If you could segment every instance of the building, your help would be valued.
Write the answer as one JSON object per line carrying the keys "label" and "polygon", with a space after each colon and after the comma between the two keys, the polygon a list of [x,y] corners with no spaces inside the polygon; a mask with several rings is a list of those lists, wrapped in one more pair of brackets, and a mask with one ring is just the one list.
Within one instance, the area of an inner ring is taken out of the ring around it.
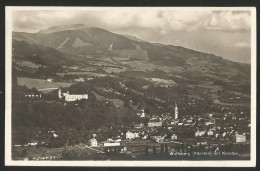
{"label": "building", "polygon": [[246,142],[246,135],[240,134],[236,134],[235,137],[235,142]]}
{"label": "building", "polygon": [[89,140],[88,145],[93,147],[96,146],[97,146],[97,140],[94,138],[93,138]]}
{"label": "building", "polygon": [[143,108],[141,111],[141,113],[137,113],[138,116],[141,117],[145,117],[145,113]]}
{"label": "building", "polygon": [[207,141],[205,140],[199,140],[198,142],[197,140],[197,145],[207,145]]}
{"label": "building", "polygon": [[209,130],[207,133],[208,136],[213,136],[214,135],[214,131],[213,130]]}
{"label": "building", "polygon": [[126,139],[134,139],[140,136],[139,135],[138,133],[128,131],[127,133],[126,131]]}
{"label": "building", "polygon": [[73,80],[76,82],[82,82],[86,81],[82,78],[78,78]]}
{"label": "building", "polygon": [[187,123],[192,123],[194,121],[191,119],[186,120]]}
{"label": "building", "polygon": [[112,152],[117,152],[121,153],[122,152],[126,152],[127,151],[127,147],[125,146],[107,146],[109,147],[105,147],[103,151],[107,153]]}
{"label": "building", "polygon": [[175,112],[174,119],[178,119],[178,108],[176,102],[175,104]]}
{"label": "building", "polygon": [[45,81],[50,82],[52,82],[55,81],[51,78],[49,78]]}
{"label": "building", "polygon": [[162,127],[162,121],[157,121],[159,122],[148,122],[148,127]]}
{"label": "building", "polygon": [[195,133],[195,137],[201,136],[205,135],[206,131],[204,130],[205,131],[201,131],[197,130]]}
{"label": "building", "polygon": [[26,93],[25,98],[41,98],[42,97],[41,94],[27,94]]}
{"label": "building", "polygon": [[110,146],[120,146],[120,142],[104,142],[104,145],[105,147]]}
{"label": "building", "polygon": [[53,137],[56,138],[58,137],[58,134],[54,133],[53,132]]}
{"label": "building", "polygon": [[164,140],[164,136],[151,136],[151,140],[152,139],[156,142],[162,142]]}
{"label": "building", "polygon": [[205,122],[206,127],[207,126],[210,125],[214,125],[215,124],[215,120],[213,120]]}
{"label": "building", "polygon": [[60,99],[64,97],[65,101],[75,101],[84,99],[88,99],[88,94],[69,94],[69,91],[66,92],[68,93],[61,93],[61,89],[59,89],[58,94],[58,95]]}
{"label": "building", "polygon": [[27,144],[31,146],[35,146],[39,143],[35,142],[31,142],[33,143],[29,143]]}
{"label": "building", "polygon": [[177,140],[177,136],[178,135],[174,134],[171,136],[171,140]]}
{"label": "building", "polygon": [[135,129],[140,129],[144,128],[144,124],[142,123],[138,124],[136,124],[134,125]]}

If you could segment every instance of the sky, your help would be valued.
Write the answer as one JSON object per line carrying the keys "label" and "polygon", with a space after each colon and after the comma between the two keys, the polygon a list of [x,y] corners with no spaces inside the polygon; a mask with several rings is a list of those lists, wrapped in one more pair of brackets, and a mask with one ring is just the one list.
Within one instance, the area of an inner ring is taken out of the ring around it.
{"label": "sky", "polygon": [[13,11],[13,16],[12,21],[13,27],[13,31],[24,32],[37,32],[48,28],[54,26],[76,24],[84,24],[90,27],[99,27],[115,33],[132,35],[144,40],[151,42],[181,46],[195,50],[214,54],[233,61],[246,63],[250,63],[251,39],[251,13],[247,10],[227,10],[200,8],[112,8],[81,8],[77,10],[65,10],[61,8],[57,9],[52,8],[47,10],[41,8],[41,10],[30,9]]}

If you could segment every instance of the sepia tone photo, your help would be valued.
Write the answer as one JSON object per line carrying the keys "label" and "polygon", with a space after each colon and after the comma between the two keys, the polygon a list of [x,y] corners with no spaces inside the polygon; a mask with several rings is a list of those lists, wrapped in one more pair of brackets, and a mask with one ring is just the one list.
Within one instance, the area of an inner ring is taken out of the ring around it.
{"label": "sepia tone photo", "polygon": [[5,155],[6,165],[40,166],[209,166],[242,167],[255,166],[256,160],[256,30],[256,15],[255,8],[208,8],[138,7],[6,7],[6,95],[5,134],[6,148]]}

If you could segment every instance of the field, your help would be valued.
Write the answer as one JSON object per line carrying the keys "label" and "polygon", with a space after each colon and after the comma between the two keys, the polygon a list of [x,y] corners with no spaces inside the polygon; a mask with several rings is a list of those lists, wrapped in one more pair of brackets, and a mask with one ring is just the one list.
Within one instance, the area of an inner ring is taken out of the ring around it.
{"label": "field", "polygon": [[18,80],[18,84],[22,86],[24,86],[24,85],[28,87],[29,88],[33,88],[33,87],[37,89],[54,88],[64,87],[68,87],[72,85],[72,83],[60,82],[47,82],[46,80],[42,79],[27,78],[23,77],[18,77],[17,80]]}
{"label": "field", "polygon": [[223,87],[222,86],[214,85],[212,81],[208,81],[204,82],[200,85],[198,86],[206,89],[209,89],[211,91],[209,92],[215,93],[219,91],[222,91],[223,89]]}
{"label": "field", "polygon": [[171,86],[175,86],[176,84],[174,81],[170,80],[161,79],[157,78],[145,78],[145,80],[155,83],[157,85]]}
{"label": "field", "polygon": [[24,67],[28,67],[37,69],[38,68],[42,66],[40,64],[36,64],[32,62],[28,61],[21,61],[23,60],[20,61],[14,60],[14,64],[15,63],[20,66]]}
{"label": "field", "polygon": [[64,73],[58,73],[56,74],[60,76],[69,75],[79,75],[93,77],[105,77],[106,75],[107,74],[103,74],[91,72],[67,72],[66,74]]}
{"label": "field", "polygon": [[98,100],[110,101],[114,103],[113,104],[117,107],[121,107],[125,104],[124,103],[121,99],[116,99],[106,98],[102,96],[97,94],[98,93],[93,92]]}

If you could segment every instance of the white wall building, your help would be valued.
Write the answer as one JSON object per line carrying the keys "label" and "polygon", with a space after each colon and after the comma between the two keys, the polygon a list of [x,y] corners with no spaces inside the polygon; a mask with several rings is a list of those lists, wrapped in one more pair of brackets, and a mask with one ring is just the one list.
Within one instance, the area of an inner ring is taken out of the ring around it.
{"label": "white wall building", "polygon": [[93,138],[89,140],[88,145],[94,147],[92,146],[97,146],[97,140],[94,138]]}
{"label": "white wall building", "polygon": [[178,119],[178,108],[176,102],[175,104],[175,114],[174,119]]}
{"label": "white wall building", "polygon": [[177,135],[175,134],[174,133],[171,137],[171,140],[176,140],[177,139]]}
{"label": "white wall building", "polygon": [[214,131],[213,130],[209,130],[207,133],[208,136],[213,136],[214,135]]}
{"label": "white wall building", "polygon": [[49,78],[45,81],[50,82],[52,82],[55,81],[51,78]]}
{"label": "white wall building", "polygon": [[198,129],[195,133],[195,137],[202,136],[207,132],[205,131],[200,131]]}
{"label": "white wall building", "polygon": [[31,98],[41,98],[42,97],[41,94],[27,94],[23,97],[25,97],[28,98],[26,97]]}
{"label": "white wall building", "polygon": [[138,116],[141,117],[145,117],[145,113],[143,108],[141,111],[141,113],[137,113]]}
{"label": "white wall building", "polygon": [[160,122],[150,122],[148,123],[148,127],[162,127],[162,121],[158,121]]}
{"label": "white wall building", "polygon": [[139,134],[138,133],[128,131],[127,133],[126,131],[126,139],[136,139],[134,138],[139,137]]}
{"label": "white wall building", "polygon": [[246,136],[242,134],[236,134],[235,137],[235,142],[246,142]]}
{"label": "white wall building", "polygon": [[104,146],[120,146],[120,142],[106,142],[105,141]]}
{"label": "white wall building", "polygon": [[82,82],[86,81],[82,78],[78,78],[73,80],[76,82]]}
{"label": "white wall building", "polygon": [[59,98],[63,98],[64,96],[66,102],[67,101],[75,101],[84,99],[88,99],[88,94],[69,94],[69,91],[66,92],[68,93],[61,93],[61,89],[59,89],[58,94]]}

